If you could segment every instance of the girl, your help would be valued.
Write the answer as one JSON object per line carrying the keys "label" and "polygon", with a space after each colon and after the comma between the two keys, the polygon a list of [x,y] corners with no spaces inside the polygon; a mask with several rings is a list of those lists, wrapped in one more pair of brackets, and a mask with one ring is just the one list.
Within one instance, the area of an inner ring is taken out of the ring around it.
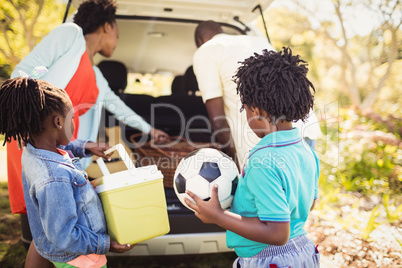
{"label": "girl", "polygon": [[[151,126],[125,104],[110,88],[106,80],[99,69],[94,64],[94,56],[99,54],[107,58],[111,57],[118,42],[119,32],[115,17],[117,5],[115,0],[86,0],[81,3],[74,17],[74,23],[70,22],[64,23],[54,29],[38,43],[35,47],[16,67],[10,78],[20,77],[20,71],[28,73],[37,66],[46,66],[50,71],[41,78],[66,91],[72,102],[76,112],[74,120],[76,126],[73,137],[79,139],[96,141],[100,124],[100,107],[104,106],[117,118],[124,123],[144,133],[148,133],[157,140],[167,137],[166,133]],[[18,149],[16,141],[11,141],[7,146],[7,163],[9,198],[12,213],[21,213],[22,238],[25,248],[29,247],[31,240],[26,214],[21,175],[21,153]],[[81,164],[85,170],[91,162],[91,158],[81,158]]]}
{"label": "girl", "polygon": [[250,152],[239,183],[230,212],[221,209],[217,196],[217,185],[213,189],[210,201],[204,201],[188,191],[189,196],[194,199],[195,204],[186,199],[186,203],[195,211],[195,215],[205,223],[213,223],[227,229],[227,246],[233,248],[238,256],[233,267],[319,267],[319,255],[312,241],[306,237],[304,226],[310,211],[313,207],[318,194],[319,160],[312,149],[301,138],[297,129],[292,127],[292,121],[304,120],[313,106],[313,98],[310,87],[315,91],[313,86],[306,76],[308,70],[305,63],[298,55],[293,57],[290,48],[285,48],[280,52],[264,50],[261,55],[256,54],[244,61],[234,77],[243,107],[246,112],[249,125],[261,140]]}
{"label": "girl", "polygon": [[0,134],[5,134],[5,142],[9,142],[13,139],[25,146],[22,156],[22,176],[25,200],[34,243],[38,253],[58,267],[106,267],[106,252],[124,252],[134,247],[130,245],[121,245],[114,241],[110,241],[110,237],[106,233],[106,225],[100,201],[86,174],[82,169],[79,160],[73,155],[83,157],[92,154],[108,158],[103,152],[108,148],[78,139],[70,143],[74,128],[72,103],[65,91],[52,85],[45,81],[22,77],[5,80],[0,90]]}

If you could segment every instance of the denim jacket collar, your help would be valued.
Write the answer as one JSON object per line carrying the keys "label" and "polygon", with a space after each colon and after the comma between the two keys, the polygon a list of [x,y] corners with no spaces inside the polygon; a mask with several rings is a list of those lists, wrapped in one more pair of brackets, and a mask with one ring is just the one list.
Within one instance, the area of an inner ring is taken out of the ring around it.
{"label": "denim jacket collar", "polygon": [[71,159],[69,155],[63,155],[46,150],[42,149],[38,149],[34,147],[31,143],[27,143],[26,148],[29,152],[30,153],[35,155],[39,158],[45,160],[55,162],[74,168],[73,161],[76,159]]}

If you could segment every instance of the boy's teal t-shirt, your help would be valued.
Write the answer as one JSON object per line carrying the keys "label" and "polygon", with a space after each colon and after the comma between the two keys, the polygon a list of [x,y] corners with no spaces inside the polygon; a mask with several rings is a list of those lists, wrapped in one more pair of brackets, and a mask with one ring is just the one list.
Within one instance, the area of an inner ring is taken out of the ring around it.
{"label": "boy's teal t-shirt", "polygon": [[[290,222],[290,239],[305,234],[304,226],[314,199],[316,199],[318,194],[319,159],[307,143],[300,137],[298,129],[294,128],[293,130],[275,132],[267,135],[250,151],[249,158],[243,170],[233,202],[231,211],[245,217],[258,217],[261,221],[272,222]],[[227,231],[227,247],[235,249],[236,254],[241,257],[252,257],[269,245],[249,240],[230,231]]]}

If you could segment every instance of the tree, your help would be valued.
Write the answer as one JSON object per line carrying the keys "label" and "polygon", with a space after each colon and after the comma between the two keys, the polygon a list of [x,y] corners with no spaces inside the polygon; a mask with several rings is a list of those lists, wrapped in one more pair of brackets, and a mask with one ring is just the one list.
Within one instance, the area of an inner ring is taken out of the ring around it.
{"label": "tree", "polygon": [[[338,72],[334,72],[337,78],[338,83],[348,95],[352,104],[357,108],[363,110],[369,110],[375,103],[381,91],[390,77],[393,66],[396,61],[401,58],[401,26],[402,22],[401,17],[402,12],[401,5],[399,0],[386,0],[382,1],[372,0],[335,0],[324,2],[332,6],[332,13],[324,19],[319,18],[320,11],[307,6],[305,1],[293,0],[292,2],[311,20],[318,21],[319,25],[310,29],[316,33],[316,41],[322,41],[326,48],[326,50],[331,52],[327,55],[322,55],[321,59],[327,62],[326,66],[328,70],[336,68]],[[348,21],[352,15],[363,10],[368,13],[377,14],[373,16],[378,22],[368,35],[362,36],[352,32],[353,30]]]}
{"label": "tree", "polygon": [[60,3],[56,0],[1,0],[0,5],[0,68],[5,72],[9,73],[22,58],[29,53],[40,40],[53,28],[62,22],[65,8],[65,4]]}
{"label": "tree", "polygon": [[[377,9],[381,11],[380,15],[381,22],[380,27],[373,31],[370,35],[369,43],[370,45],[367,50],[367,60],[371,63],[369,71],[369,83],[371,78],[375,76],[375,72],[379,66],[384,65],[386,66],[386,70],[379,76],[377,80],[367,84],[371,89],[362,102],[361,107],[363,110],[373,106],[380,92],[384,87],[387,80],[390,76],[392,68],[395,62],[400,56],[402,42],[400,29],[402,24],[402,20],[401,16],[402,12],[401,6],[399,1],[392,1],[389,0],[385,1],[380,1],[378,4]],[[376,44],[381,51],[381,53],[376,57],[373,53],[373,49],[376,48]],[[379,39],[384,41],[380,43],[377,43]],[[398,12],[400,16],[393,16]],[[369,7],[372,6],[369,2]]]}
{"label": "tree", "polygon": [[[312,76],[316,80],[320,80],[316,68],[317,64],[313,64],[319,57],[314,56],[315,39],[311,24],[306,16],[298,12],[293,11],[286,8],[281,7],[279,8],[269,9],[265,14],[265,18],[270,37],[272,34],[271,43],[276,50],[280,50],[284,46],[290,46],[294,53],[301,55],[301,57],[309,63],[309,76]],[[262,32],[264,31],[263,22],[261,18],[256,21],[257,28]]]}

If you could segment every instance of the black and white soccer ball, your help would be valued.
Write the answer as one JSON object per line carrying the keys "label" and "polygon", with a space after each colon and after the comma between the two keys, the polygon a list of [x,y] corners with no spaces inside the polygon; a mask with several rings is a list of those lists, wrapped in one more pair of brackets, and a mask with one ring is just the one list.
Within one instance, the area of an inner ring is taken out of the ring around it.
{"label": "black and white soccer ball", "polygon": [[185,193],[187,189],[192,192],[202,199],[205,200],[210,200],[212,188],[214,184],[218,184],[218,197],[222,208],[225,209],[231,206],[237,185],[239,173],[236,164],[230,157],[218,150],[210,148],[201,148],[190,153],[181,160],[175,172],[173,186],[176,194],[181,203],[190,209],[184,201],[184,197],[186,197],[193,202],[195,202]]}

